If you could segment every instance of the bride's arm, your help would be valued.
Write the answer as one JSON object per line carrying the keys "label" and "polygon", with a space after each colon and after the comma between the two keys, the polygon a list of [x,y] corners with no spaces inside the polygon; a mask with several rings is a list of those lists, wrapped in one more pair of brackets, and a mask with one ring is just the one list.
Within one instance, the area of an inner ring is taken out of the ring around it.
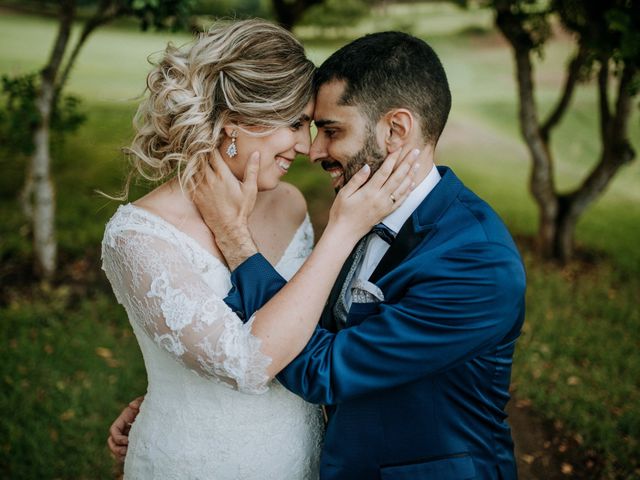
{"label": "bride's arm", "polygon": [[[370,174],[366,168],[357,173],[340,191],[331,209],[328,225],[311,255],[292,279],[267,303],[258,310],[253,319],[253,333],[261,340],[263,353],[272,359],[267,374],[274,376],[302,351],[317,324],[331,289],[344,262],[359,239],[407,197],[412,181],[410,171],[417,155],[414,151],[394,171],[394,167],[402,152],[398,151],[390,156],[372,178],[363,186]],[[232,269],[250,257],[254,261],[257,251],[247,227],[246,219],[252,207],[251,201],[241,203],[242,196],[250,197],[251,193],[240,189],[254,187],[257,170],[255,162],[249,162],[246,181],[241,184],[229,177],[223,162],[218,158],[215,165],[216,173],[209,173],[206,187],[209,193],[195,198],[206,222],[213,231],[217,243]],[[224,208],[234,208],[233,199],[237,200],[235,213]],[[391,199],[391,194],[398,200],[396,206]]]}
{"label": "bride's arm", "polygon": [[175,236],[174,232],[121,217],[110,222],[106,229],[102,247],[103,268],[120,303],[124,306],[141,343],[146,341],[141,334],[189,369],[204,377],[219,380],[247,393],[262,393],[271,378],[266,370],[272,360],[260,350],[260,340],[251,332],[252,322],[244,324],[222,299],[223,284],[218,287],[213,283],[221,272],[210,271],[208,281],[197,266],[199,261]]}

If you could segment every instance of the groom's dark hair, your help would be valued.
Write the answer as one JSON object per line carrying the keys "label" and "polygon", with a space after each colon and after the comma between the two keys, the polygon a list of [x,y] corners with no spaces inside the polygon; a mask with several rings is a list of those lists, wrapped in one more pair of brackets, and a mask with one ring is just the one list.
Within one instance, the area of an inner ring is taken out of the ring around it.
{"label": "groom's dark hair", "polygon": [[451,106],[451,96],[445,71],[437,55],[427,43],[413,36],[400,32],[383,32],[366,35],[346,45],[331,55],[318,69],[314,80],[316,91],[324,84],[336,80],[344,80],[347,84],[339,104],[356,106],[367,118],[371,124],[377,123],[382,116],[393,108],[406,108],[416,115],[420,121],[423,138],[426,142],[435,145],[446,123]]}

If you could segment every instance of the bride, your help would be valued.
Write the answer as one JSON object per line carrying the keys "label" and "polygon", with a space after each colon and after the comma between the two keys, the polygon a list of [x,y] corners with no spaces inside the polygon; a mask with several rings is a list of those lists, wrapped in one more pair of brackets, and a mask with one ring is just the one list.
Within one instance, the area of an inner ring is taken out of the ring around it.
{"label": "bride", "polygon": [[[370,170],[365,166],[338,194],[325,231],[312,254],[313,233],[302,195],[293,186],[280,182],[297,154],[307,154],[310,143],[309,123],[313,114],[313,65],[305,56],[303,48],[290,33],[266,21],[250,20],[218,25],[184,49],[169,46],[147,79],[148,94],[135,116],[136,135],[129,150],[135,172],[162,185],[133,203],[121,206],[107,224],[102,245],[103,267],[119,303],[124,305],[142,352],[148,376],[148,390],[130,434],[125,464],[125,479],[316,479],[323,428],[321,411],[283,388],[273,377],[301,351],[312,333],[337,274],[355,244],[369,229],[403,202],[409,190],[408,166],[403,163],[391,174],[395,158],[390,158],[365,186]],[[247,225],[260,251],[289,283],[245,324],[223,301],[230,288],[230,272],[236,265],[226,263],[194,202],[194,196],[212,162],[224,161],[237,191],[249,198],[245,207],[253,210]],[[389,205],[389,194],[401,201]]]}

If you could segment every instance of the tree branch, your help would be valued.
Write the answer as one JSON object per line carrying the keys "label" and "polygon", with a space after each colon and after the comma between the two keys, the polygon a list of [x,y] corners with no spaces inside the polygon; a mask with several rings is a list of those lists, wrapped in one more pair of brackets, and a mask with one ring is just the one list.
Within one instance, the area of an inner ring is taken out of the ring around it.
{"label": "tree branch", "polygon": [[628,124],[630,117],[632,102],[631,82],[637,71],[635,67],[627,63],[623,68],[618,88],[618,95],[615,108],[615,116],[613,120],[613,130],[618,139],[628,138]]}
{"label": "tree branch", "polygon": [[598,74],[598,88],[599,102],[600,124],[600,130],[601,140],[606,149],[607,148],[611,115],[609,103],[608,89],[609,87],[609,57],[604,57],[600,59],[601,65]]}
{"label": "tree branch", "polygon": [[569,105],[579,79],[580,70],[586,61],[587,53],[586,49],[581,43],[578,51],[572,59],[569,65],[567,75],[561,96],[556,106],[540,129],[540,133],[545,142],[549,141],[550,130],[557,125],[565,113]]}
{"label": "tree branch", "polygon": [[542,208],[549,208],[553,210],[556,199],[552,174],[552,162],[547,142],[541,135],[534,93],[533,68],[531,60],[532,41],[520,21],[505,4],[506,8],[499,9],[496,19],[496,24],[513,47],[516,64],[516,74],[519,99],[519,111],[521,131],[531,153],[533,165],[530,183],[532,193]]}
{"label": "tree branch", "polygon": [[75,17],[75,10],[76,4],[75,0],[62,0],[60,6],[60,20],[58,33],[48,61],[41,73],[43,82],[54,84],[58,72],[69,40],[72,24]]}
{"label": "tree branch", "polygon": [[60,76],[56,84],[56,100],[66,83],[80,51],[87,39],[95,29],[114,19],[119,14],[119,10],[114,4],[112,0],[102,0],[97,8],[96,13],[85,22],[83,29],[70,55],[67,60]]}
{"label": "tree branch", "polygon": [[[622,166],[632,161],[635,157],[635,152],[629,140],[628,129],[633,97],[629,88],[635,72],[635,68],[626,63],[623,69],[619,83],[615,115],[604,128],[603,147],[599,162],[590,173],[581,185],[572,193],[573,201],[571,206],[572,214],[579,216],[605,189],[611,180]],[[605,123],[601,119],[601,124]],[[601,72],[605,69],[601,68]]]}

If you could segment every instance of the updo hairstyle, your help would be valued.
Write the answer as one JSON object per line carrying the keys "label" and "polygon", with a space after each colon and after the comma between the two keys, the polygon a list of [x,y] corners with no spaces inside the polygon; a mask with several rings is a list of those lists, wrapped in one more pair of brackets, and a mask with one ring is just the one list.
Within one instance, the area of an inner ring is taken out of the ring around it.
{"label": "updo hairstyle", "polygon": [[263,127],[268,131],[295,123],[313,95],[312,79],[316,68],[306,57],[303,47],[290,32],[272,23],[257,19],[215,24],[207,33],[202,33],[189,46],[178,48],[169,43],[160,61],[147,76],[148,95],[139,107],[134,119],[135,137],[126,151],[133,167],[125,186],[125,197],[132,177],[138,175],[152,182],[162,182],[176,175],[182,188],[190,193],[202,177],[203,168],[213,152],[225,138],[223,126],[232,123],[242,127]]}

